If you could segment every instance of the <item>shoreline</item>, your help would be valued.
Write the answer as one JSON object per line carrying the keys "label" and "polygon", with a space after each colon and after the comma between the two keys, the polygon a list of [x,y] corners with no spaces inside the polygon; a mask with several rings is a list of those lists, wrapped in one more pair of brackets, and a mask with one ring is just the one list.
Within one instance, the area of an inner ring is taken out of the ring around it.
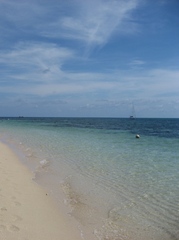
{"label": "shoreline", "polygon": [[82,239],[80,235],[80,230],[70,222],[68,220],[60,211],[60,210],[56,205],[53,200],[46,192],[43,188],[33,181],[33,175],[20,161],[15,153],[4,143],[0,142],[0,183],[0,195],[1,199],[0,206],[0,238],[8,240],[15,239],[34,240],[47,240],[51,239],[56,240],[78,240]]}
{"label": "shoreline", "polygon": [[[173,152],[175,152],[175,157],[179,155],[177,141],[173,138],[161,138],[159,143],[158,137],[142,136],[142,142],[136,141],[134,137],[129,132],[108,132],[110,138],[106,138],[106,129],[102,131],[95,130],[95,125],[92,131],[87,128],[87,131],[83,129],[60,127],[61,121],[57,122],[50,122],[46,127],[46,121],[35,122],[3,121],[1,127],[0,142],[4,143],[7,148],[16,155],[16,164],[25,167],[19,172],[27,171],[29,175],[28,181],[32,181],[36,185],[43,190],[43,195],[49,198],[51,202],[67,227],[71,234],[70,238],[65,238],[59,234],[58,240],[63,239],[80,239],[86,240],[99,239],[108,239],[112,240],[116,239],[151,240],[151,239],[164,240],[174,239],[178,237],[178,229],[176,224],[178,217],[176,210],[177,199],[177,182],[178,176],[176,171],[178,164],[175,163]],[[10,230],[11,224],[5,225],[0,221],[0,237],[3,230]],[[15,240],[23,240],[36,239],[38,238],[16,237]],[[6,210],[0,205],[0,220]],[[160,169],[165,166],[167,170],[165,177]],[[0,149],[0,162],[4,151]],[[164,154],[160,149],[166,149],[168,154]],[[170,178],[172,185],[165,181]],[[77,234],[77,238],[73,235],[73,229]],[[16,200],[14,198],[14,202],[8,203],[10,207]],[[4,237],[3,239],[9,240],[13,238]],[[127,149],[130,143],[131,150]],[[162,181],[158,179],[164,180],[165,186]],[[0,163],[0,173],[2,172]],[[22,195],[26,193],[26,188]],[[172,157],[170,162],[167,160]],[[164,207],[167,211],[163,212]],[[169,166],[169,172],[166,166]],[[43,237],[39,239],[47,239]],[[11,195],[12,199],[15,197]]]}

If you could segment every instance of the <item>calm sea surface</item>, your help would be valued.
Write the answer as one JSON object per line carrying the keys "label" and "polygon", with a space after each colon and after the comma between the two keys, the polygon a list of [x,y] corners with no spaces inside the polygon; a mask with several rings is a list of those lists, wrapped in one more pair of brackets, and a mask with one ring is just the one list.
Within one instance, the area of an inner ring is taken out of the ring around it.
{"label": "calm sea surface", "polygon": [[[152,240],[179,240],[179,119],[138,119],[132,120],[128,119],[84,118],[0,118],[0,139],[14,148],[21,156],[22,161],[34,172],[35,180],[45,186],[60,203],[62,196],[65,205],[69,210],[70,216],[78,222],[84,239],[90,234],[90,239],[111,240]],[[139,139],[135,138],[136,134],[140,135]]]}

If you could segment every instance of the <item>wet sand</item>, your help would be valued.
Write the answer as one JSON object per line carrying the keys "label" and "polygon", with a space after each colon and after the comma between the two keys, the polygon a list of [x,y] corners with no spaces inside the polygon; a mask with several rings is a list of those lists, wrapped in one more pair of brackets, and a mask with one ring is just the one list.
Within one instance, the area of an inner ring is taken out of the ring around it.
{"label": "wet sand", "polygon": [[9,147],[2,143],[0,143],[0,239],[9,240],[50,240],[48,239],[57,240],[81,240],[80,232],[77,227],[72,224],[59,210],[49,195],[36,183],[32,179],[33,175],[19,160]]}

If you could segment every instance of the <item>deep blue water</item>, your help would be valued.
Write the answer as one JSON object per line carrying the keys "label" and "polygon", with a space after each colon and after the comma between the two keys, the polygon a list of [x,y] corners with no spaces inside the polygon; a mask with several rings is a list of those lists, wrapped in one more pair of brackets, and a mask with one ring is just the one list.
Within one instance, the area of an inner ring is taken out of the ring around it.
{"label": "deep blue water", "polygon": [[0,118],[1,121],[5,120],[9,120],[21,123],[31,124],[43,126],[48,127],[72,127],[92,129],[115,130],[128,131],[132,133],[139,133],[143,135],[162,137],[173,138],[179,138],[179,119],[151,119],[153,118],[145,119],[133,119],[119,118],[121,119],[115,118],[7,118],[9,117],[4,118]]}

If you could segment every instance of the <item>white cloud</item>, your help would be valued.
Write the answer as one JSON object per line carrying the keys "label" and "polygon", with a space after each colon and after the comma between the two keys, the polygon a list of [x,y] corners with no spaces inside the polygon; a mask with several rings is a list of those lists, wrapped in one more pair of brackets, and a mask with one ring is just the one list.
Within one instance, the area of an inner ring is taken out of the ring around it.
{"label": "white cloud", "polygon": [[[160,97],[165,95],[171,97],[178,92],[179,86],[179,70],[163,69],[144,70],[136,72],[130,71],[117,71],[106,73],[99,72],[97,73],[76,71],[78,72],[67,71],[63,69],[63,64],[67,61],[75,58],[75,53],[66,48],[61,48],[54,44],[39,44],[35,43],[25,44],[20,43],[15,49],[0,54],[0,62],[4,69],[2,70],[0,92],[6,93],[27,94],[39,96],[58,95],[66,95],[64,96],[79,94],[79,98],[83,95],[92,93],[101,98],[104,94],[110,99],[124,99],[141,98],[147,98]],[[140,60],[136,60],[132,63],[143,66],[144,62]]]}
{"label": "white cloud", "polygon": [[63,62],[65,58],[66,59],[73,56],[73,52],[70,50],[66,48],[60,47],[55,44],[35,43],[31,42],[27,42],[23,43],[23,42],[17,45],[12,49],[11,50],[7,50],[3,55],[3,52],[0,56],[0,61],[2,62],[6,62],[15,63],[16,61],[24,63],[36,62],[36,63],[40,62],[39,60],[41,59],[47,63],[49,64],[57,61],[58,62]]}
{"label": "white cloud", "polygon": [[146,63],[142,60],[136,59],[134,60],[132,60],[129,64],[129,65],[134,66],[141,66],[145,64]]}
{"label": "white cloud", "polygon": [[[122,32],[133,30],[133,22],[131,18],[131,13],[138,5],[139,0],[89,0],[86,1],[82,0],[69,1],[65,2],[61,1],[58,2],[54,1],[52,5],[47,1],[41,2],[43,1],[24,1],[16,0],[15,2],[11,0],[4,1],[0,1],[0,13],[6,23],[16,26],[16,30],[22,33],[34,32],[38,36],[45,36],[51,38],[67,38],[71,40],[78,40],[82,41],[89,46],[94,45],[104,45],[115,31]],[[7,31],[6,26],[3,31]]]}
{"label": "white cloud", "polygon": [[79,39],[84,41],[89,44],[104,44],[112,34],[116,30],[121,31],[125,31],[122,27],[124,22],[128,19],[130,12],[136,8],[138,2],[137,0],[117,1],[113,0],[111,1],[93,0],[91,1],[81,1],[81,7],[78,16],[72,17],[65,17],[61,19],[62,27],[66,32],[62,33],[69,37]]}
{"label": "white cloud", "polygon": [[149,82],[151,86],[151,90],[158,95],[161,94],[165,94],[169,96],[171,96],[172,92],[175,93],[177,93],[179,88],[179,80],[178,82],[179,76],[179,70],[165,69],[153,69],[148,72],[148,77],[150,81]]}
{"label": "white cloud", "polygon": [[[48,23],[50,24],[43,28],[42,33],[46,35],[46,36],[61,37],[72,39],[80,40],[86,43],[88,46],[93,45],[102,45],[106,43],[114,31],[122,32],[126,32],[126,23],[130,19],[130,24],[132,26],[132,21],[130,17],[130,13],[138,6],[138,0],[125,0],[127,1],[120,0],[116,1],[116,0],[107,1],[103,0],[93,0],[89,1],[77,1],[78,5],[76,14],[67,16],[61,16],[54,22]],[[132,30],[134,29],[129,27],[128,31]],[[58,29],[59,31],[55,31]]]}
{"label": "white cloud", "polygon": [[18,80],[24,80],[32,82],[50,80],[54,81],[58,78],[63,76],[63,71],[62,73],[61,68],[66,60],[74,58],[74,52],[66,48],[61,47],[57,47],[57,45],[53,44],[38,43],[34,43],[21,43],[11,50],[0,52],[0,63],[4,65],[4,69],[2,72],[1,78],[3,78],[3,73],[5,79],[9,80],[16,79],[18,85]]}
{"label": "white cloud", "polygon": [[[66,94],[82,94],[95,92],[99,95],[106,94],[109,96],[115,96],[117,99],[130,96],[130,98],[138,96],[139,97],[155,97],[163,95],[167,95],[171,97],[173,92],[175,95],[179,88],[179,70],[163,69],[144,70],[136,72],[130,71],[116,71],[107,73],[97,72],[82,72],[79,70],[75,72],[64,70],[63,65],[68,61],[73,59],[74,61],[76,56],[74,52],[66,48],[59,47],[55,44],[21,43],[11,50],[0,52],[0,62],[2,67],[1,74],[1,84],[0,91],[5,93],[28,94],[41,95]],[[144,65],[143,60],[134,60],[131,64],[138,65]]]}

